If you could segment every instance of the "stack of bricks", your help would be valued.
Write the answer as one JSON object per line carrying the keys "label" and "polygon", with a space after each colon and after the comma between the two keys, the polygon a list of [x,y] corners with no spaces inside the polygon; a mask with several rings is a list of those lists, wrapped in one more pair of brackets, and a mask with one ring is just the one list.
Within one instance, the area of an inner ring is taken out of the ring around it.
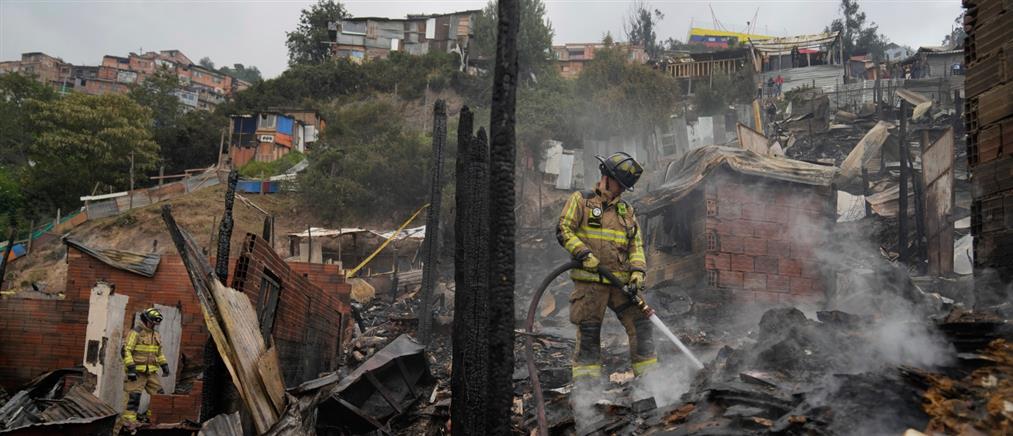
{"label": "stack of bricks", "polygon": [[278,351],[283,376],[286,386],[293,387],[305,381],[317,378],[319,374],[337,369],[340,361],[341,343],[349,339],[348,329],[352,324],[350,313],[350,285],[344,283],[343,273],[338,265],[333,265],[286,262],[276,254],[267,242],[253,234],[248,234],[236,270],[232,284],[234,288],[247,294],[258,310],[262,310],[263,302],[260,293],[265,271],[269,271],[273,279],[278,281],[281,287],[271,334]]}
{"label": "stack of bricks", "polygon": [[773,181],[721,171],[705,180],[704,195],[706,211],[705,232],[707,241],[705,263],[709,287],[730,290],[737,303],[780,304],[817,303],[823,300],[830,282],[818,259],[817,252],[826,242],[835,218],[832,189]]}
{"label": "stack of bricks", "polygon": [[170,394],[152,396],[149,408],[152,415],[151,420],[155,423],[175,423],[187,420],[198,422],[201,408],[201,395],[198,394],[203,391],[203,382],[199,380],[195,381],[189,394],[178,395]]}
{"label": "stack of bricks", "polygon": [[996,269],[1003,280],[1013,279],[1013,262],[1008,261],[1013,254],[1013,26],[1009,25],[1013,17],[1013,3],[1002,0],[964,0],[966,11],[964,26],[967,36],[965,43],[966,80],[965,85],[965,125],[967,133],[968,161],[972,178],[972,233],[974,237],[974,261],[977,269]]}

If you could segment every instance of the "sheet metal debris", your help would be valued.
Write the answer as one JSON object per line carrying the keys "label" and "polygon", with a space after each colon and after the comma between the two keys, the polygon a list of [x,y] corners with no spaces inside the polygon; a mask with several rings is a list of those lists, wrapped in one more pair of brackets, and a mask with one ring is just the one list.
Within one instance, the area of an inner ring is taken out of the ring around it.
{"label": "sheet metal debris", "polygon": [[[426,348],[406,335],[401,335],[370,358],[337,384],[319,406],[318,428],[342,430],[355,434],[373,431],[390,432],[388,421],[402,413],[422,395],[427,394],[435,381],[430,372],[424,352]],[[301,389],[328,382],[327,377],[316,382],[307,382]],[[332,375],[328,378],[333,381],[336,376]]]}
{"label": "sheet metal debris", "polygon": [[81,385],[74,385],[67,389],[67,378],[80,379],[83,375],[83,369],[73,368],[53,371],[42,375],[34,380],[23,390],[13,395],[0,409],[0,434],[21,435],[48,434],[110,434],[118,413],[111,406],[94,396]]}
{"label": "sheet metal debris", "polygon": [[154,276],[160,261],[160,255],[156,254],[146,254],[106,248],[97,248],[88,246],[77,240],[70,238],[65,238],[64,243],[89,255],[104,263],[116,268],[144,276],[149,278]]}
{"label": "sheet metal debris", "polygon": [[739,173],[789,182],[818,186],[830,186],[837,172],[837,167],[819,165],[790,159],[759,155],[746,149],[718,146],[706,146],[692,151],[670,164],[665,173],[665,183],[660,187],[639,201],[640,210],[648,213],[658,207],[666,206],[680,199],[691,191],[715,169],[724,166]]}

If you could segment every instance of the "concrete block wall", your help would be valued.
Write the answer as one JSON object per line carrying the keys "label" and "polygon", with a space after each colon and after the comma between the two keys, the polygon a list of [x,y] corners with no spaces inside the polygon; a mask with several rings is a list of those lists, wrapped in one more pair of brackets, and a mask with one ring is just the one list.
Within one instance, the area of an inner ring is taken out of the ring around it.
{"label": "concrete block wall", "polygon": [[834,222],[834,210],[829,189],[767,180],[724,172],[709,177],[704,188],[707,211],[705,230],[707,237],[705,264],[709,286],[730,290],[735,301],[741,303],[780,304],[817,303],[825,299],[827,287],[832,283],[830,275],[823,271],[816,255]]}

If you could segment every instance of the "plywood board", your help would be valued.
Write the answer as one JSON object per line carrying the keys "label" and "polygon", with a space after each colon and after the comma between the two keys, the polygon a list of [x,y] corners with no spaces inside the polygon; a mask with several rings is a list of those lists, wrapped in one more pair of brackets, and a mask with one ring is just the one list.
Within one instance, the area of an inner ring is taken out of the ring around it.
{"label": "plywood board", "polygon": [[925,188],[925,223],[927,243],[928,271],[929,275],[944,275],[953,272],[953,253],[954,249],[952,217],[954,174],[954,137],[952,128],[947,130],[940,138],[925,148],[922,153],[923,181]]}
{"label": "plywood board", "polygon": [[743,149],[749,150],[757,154],[765,156],[769,153],[768,140],[764,135],[748,127],[741,123],[737,123],[736,127],[738,138],[740,145]]}

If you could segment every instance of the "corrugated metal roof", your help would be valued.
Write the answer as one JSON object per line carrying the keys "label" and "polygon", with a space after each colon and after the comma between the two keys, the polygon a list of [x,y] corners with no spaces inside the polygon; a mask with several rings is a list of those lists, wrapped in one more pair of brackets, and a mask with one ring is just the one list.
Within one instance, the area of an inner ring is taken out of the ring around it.
{"label": "corrugated metal roof", "polygon": [[705,179],[711,172],[720,167],[726,167],[738,173],[788,182],[814,186],[830,186],[839,170],[835,167],[819,165],[781,157],[763,156],[744,149],[712,145],[692,150],[680,159],[670,163],[666,171],[664,184],[636,202],[641,212],[646,213],[680,199],[691,191]]}
{"label": "corrugated metal roof", "polygon": [[106,248],[95,248],[84,245],[82,242],[69,238],[65,238],[64,243],[77,249],[113,267],[147,277],[153,277],[160,262],[160,255],[156,254],[146,254]]}
{"label": "corrugated metal roof", "polygon": [[834,91],[835,86],[841,81],[844,75],[844,66],[840,65],[818,65],[807,67],[786,69],[764,72],[763,77],[764,82],[771,78],[781,75],[784,80],[782,87],[782,92],[787,92],[805,86],[812,86],[815,82],[815,87],[826,92]]}
{"label": "corrugated metal roof", "polygon": [[53,404],[38,415],[47,422],[56,422],[76,418],[99,418],[117,414],[116,410],[109,405],[86,390],[80,385],[74,385],[63,398],[52,403]]}
{"label": "corrugated metal roof", "polygon": [[840,33],[835,31],[809,35],[802,35],[769,39],[761,42],[752,42],[751,45],[757,51],[767,53],[776,53],[789,51],[793,48],[799,48],[810,47],[834,42]]}

